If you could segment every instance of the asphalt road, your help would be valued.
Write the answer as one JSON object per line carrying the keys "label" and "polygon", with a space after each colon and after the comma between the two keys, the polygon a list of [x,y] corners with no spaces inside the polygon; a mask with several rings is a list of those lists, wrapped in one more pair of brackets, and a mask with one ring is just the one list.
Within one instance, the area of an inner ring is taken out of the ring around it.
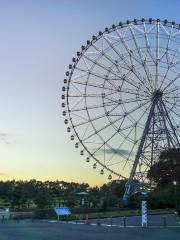
{"label": "asphalt road", "polygon": [[39,222],[33,223],[22,222],[18,223],[0,224],[0,240],[112,240],[117,240],[122,239],[131,240],[153,240],[180,240],[180,227],[176,227],[162,228],[161,227],[151,228],[129,227],[130,228],[114,227],[100,226],[92,225],[60,223]]}

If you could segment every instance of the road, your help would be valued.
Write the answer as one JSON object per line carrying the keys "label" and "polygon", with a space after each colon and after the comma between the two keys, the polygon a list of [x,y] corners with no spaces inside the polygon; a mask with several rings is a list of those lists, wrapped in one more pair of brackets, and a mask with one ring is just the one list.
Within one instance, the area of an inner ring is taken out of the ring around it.
{"label": "road", "polygon": [[0,240],[112,240],[110,239],[117,240],[121,239],[132,240],[153,240],[180,240],[180,227],[171,227],[167,228],[157,227],[146,228],[136,227],[126,227],[128,228],[120,227],[113,227],[90,225],[65,223],[45,222],[37,222],[33,223],[22,222],[18,223],[0,224]]}

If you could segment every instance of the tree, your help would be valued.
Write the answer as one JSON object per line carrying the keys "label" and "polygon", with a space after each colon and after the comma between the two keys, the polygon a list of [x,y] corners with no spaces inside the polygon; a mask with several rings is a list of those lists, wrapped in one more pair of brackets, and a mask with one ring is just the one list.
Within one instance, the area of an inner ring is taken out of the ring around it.
{"label": "tree", "polygon": [[178,186],[180,183],[180,148],[176,149],[172,148],[174,149],[169,149],[162,152],[161,153],[158,161],[151,166],[147,176],[150,179],[158,186],[162,186],[173,185],[171,184],[175,181]]}
{"label": "tree", "polygon": [[49,183],[48,181],[44,182],[38,181],[36,183],[36,194],[34,199],[34,203],[38,206],[37,207],[42,209],[45,208],[50,208],[52,202],[52,198],[51,193],[49,189]]}

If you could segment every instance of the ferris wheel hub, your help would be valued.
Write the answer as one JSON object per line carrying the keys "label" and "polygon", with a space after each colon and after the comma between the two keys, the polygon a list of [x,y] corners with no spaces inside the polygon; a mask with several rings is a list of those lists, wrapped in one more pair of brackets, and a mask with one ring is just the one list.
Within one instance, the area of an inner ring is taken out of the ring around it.
{"label": "ferris wheel hub", "polygon": [[162,98],[163,94],[163,92],[159,89],[153,92],[153,98],[151,99],[155,99],[158,100]]}

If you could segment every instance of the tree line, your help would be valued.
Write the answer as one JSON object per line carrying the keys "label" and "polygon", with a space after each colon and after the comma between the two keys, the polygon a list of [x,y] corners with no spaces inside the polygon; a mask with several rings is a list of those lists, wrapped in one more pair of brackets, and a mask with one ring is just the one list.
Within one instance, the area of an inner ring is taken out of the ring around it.
{"label": "tree line", "polygon": [[[122,199],[124,191],[125,185],[125,181],[121,180],[115,180],[99,187],[91,187],[87,184],[84,183],[82,184],[72,182],[56,181],[45,181],[45,182],[33,180],[27,181],[17,181],[13,180],[11,181],[0,181],[0,207],[9,207],[13,210],[38,209],[43,209],[66,206],[72,208],[80,208],[84,207],[89,208],[94,208],[106,211],[111,208],[123,208],[123,203]],[[149,208],[155,209],[156,208],[160,209],[165,208],[175,208],[175,202],[174,187],[171,183],[165,187],[157,185],[154,189],[149,192],[148,200]],[[136,209],[140,207],[142,194],[138,193],[129,198],[129,207]],[[180,198],[180,188],[176,186],[177,187],[176,191],[178,195],[178,202]],[[76,194],[81,192],[87,192],[88,194],[84,196],[80,196]]]}
{"label": "tree line", "polygon": [[[28,181],[17,181],[13,180],[9,181],[0,181],[0,207],[9,207],[13,210],[32,209],[43,209],[63,206],[67,206],[71,208],[97,208],[101,210],[106,210],[112,208],[123,208],[122,198],[124,193],[126,181],[124,180],[114,180],[101,186],[92,187],[85,183],[80,183],[60,181],[38,181],[33,179]],[[148,194],[148,200],[149,208],[155,209],[170,208],[175,208],[175,204],[180,204],[180,149],[171,149],[161,153],[159,160],[152,165],[148,173],[148,178],[153,182],[154,186]],[[134,208],[139,208],[141,203],[142,194],[139,192],[131,197],[129,201],[129,207]],[[83,192],[87,193],[86,195],[78,194]]]}

